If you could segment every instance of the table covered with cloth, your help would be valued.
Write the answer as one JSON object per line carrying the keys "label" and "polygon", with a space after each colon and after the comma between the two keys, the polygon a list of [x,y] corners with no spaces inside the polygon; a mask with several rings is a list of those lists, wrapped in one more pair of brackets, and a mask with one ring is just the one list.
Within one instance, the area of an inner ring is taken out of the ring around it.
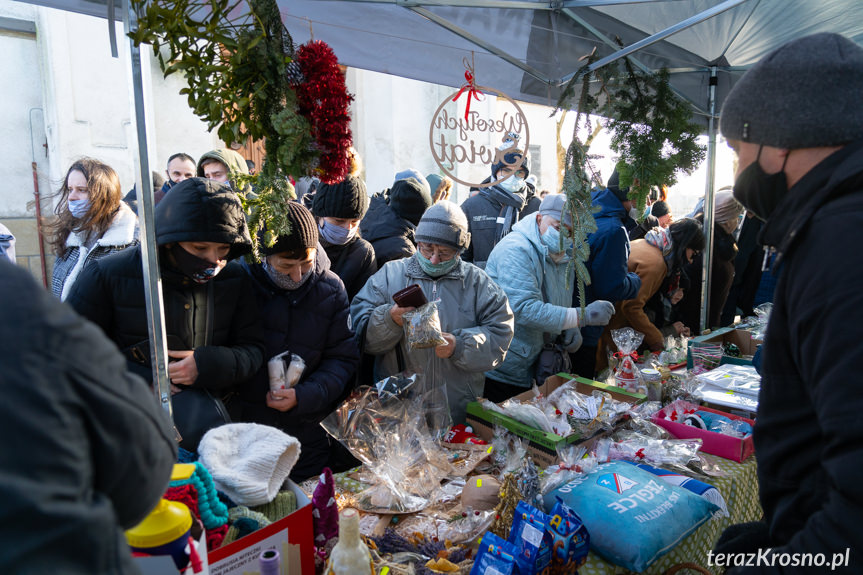
{"label": "table covered with cloth", "polygon": [[[717,575],[721,575],[724,567],[708,566],[708,551],[712,550],[721,533],[729,526],[733,524],[760,520],[762,513],[758,496],[757,469],[756,457],[752,456],[742,463],[707,454],[701,454],[707,459],[727,473],[722,477],[712,477],[707,480],[722,494],[727,505],[729,516],[712,518],[703,524],[693,533],[665,555],[661,557],[642,573],[660,575],[675,565],[682,563],[694,563]],[[633,572],[606,561],[596,553],[591,552],[585,565],[579,569],[579,575],[612,575],[629,574]],[[685,575],[693,572],[684,570]]]}

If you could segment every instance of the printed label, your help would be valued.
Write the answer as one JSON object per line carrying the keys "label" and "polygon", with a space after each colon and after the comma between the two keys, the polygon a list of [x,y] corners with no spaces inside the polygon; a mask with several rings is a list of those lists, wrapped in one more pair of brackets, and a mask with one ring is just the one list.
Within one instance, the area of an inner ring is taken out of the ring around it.
{"label": "printed label", "polygon": [[542,540],[543,534],[540,530],[533,526],[529,524],[525,523],[522,532],[522,538],[529,543],[535,547],[540,547]]}

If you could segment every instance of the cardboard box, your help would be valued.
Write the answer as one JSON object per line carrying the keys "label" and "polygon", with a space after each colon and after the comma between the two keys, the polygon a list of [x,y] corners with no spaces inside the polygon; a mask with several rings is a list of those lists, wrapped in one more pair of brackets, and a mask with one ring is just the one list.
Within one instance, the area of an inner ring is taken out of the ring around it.
{"label": "cardboard box", "polygon": [[[564,437],[535,428],[500,413],[486,410],[477,402],[470,402],[467,407],[467,422],[478,436],[487,441],[491,440],[494,425],[499,425],[528,440],[528,451],[539,466],[546,467],[557,463],[557,447],[569,444],[579,444],[596,437],[602,433],[584,436],[576,432]],[[538,390],[545,396],[572,379],[576,379],[576,390],[589,396],[596,389],[607,392],[615,399],[632,404],[642,403],[647,397],[643,394],[633,393],[611,385],[561,373],[550,377]],[[532,388],[514,397],[520,400],[530,400],[535,396]]]}
{"label": "cardboard box", "polygon": [[289,480],[283,485],[296,494],[298,508],[295,512],[282,519],[247,536],[212,551],[208,556],[210,575],[241,575],[258,572],[258,559],[262,551],[275,548],[281,556],[281,568],[280,575],[315,575],[312,508],[310,500],[296,484]]}
{"label": "cardboard box", "polygon": [[708,334],[696,337],[689,340],[687,354],[687,369],[692,369],[693,365],[691,348],[694,343],[704,342],[707,343],[734,343],[740,350],[741,354],[748,357],[735,357],[723,356],[720,364],[748,365],[752,365],[752,361],[751,357],[762,342],[752,338],[752,333],[745,330],[727,327],[715,330]]}
{"label": "cardboard box", "polygon": [[677,410],[680,414],[686,409],[696,408],[700,410],[718,414],[732,419],[745,421],[754,427],[756,421],[740,416],[679,400],[670,404],[652,416],[651,421],[668,431],[677,438],[681,439],[700,438],[703,442],[701,451],[738,462],[742,462],[755,452],[751,434],[743,439],[709,431],[660,417],[660,414],[670,415],[672,411]]}

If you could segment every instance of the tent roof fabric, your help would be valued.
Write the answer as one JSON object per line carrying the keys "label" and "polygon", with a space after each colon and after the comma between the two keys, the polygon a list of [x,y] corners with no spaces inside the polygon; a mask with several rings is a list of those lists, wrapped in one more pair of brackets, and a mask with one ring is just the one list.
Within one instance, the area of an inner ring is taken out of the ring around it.
{"label": "tent roof fabric", "polygon": [[630,55],[638,67],[647,70],[670,69],[672,88],[692,105],[697,120],[706,126],[711,65],[717,68],[717,113],[726,94],[744,71],[766,54],[791,39],[819,32],[838,32],[863,45],[863,3],[856,0],[825,0],[821,3],[798,0],[568,0],[550,1],[514,0],[278,0],[286,27],[298,44],[313,38],[328,42],[344,65],[455,87],[462,85],[465,59],[474,61],[475,80],[481,85],[491,85],[518,100],[554,106],[565,83],[584,63],[580,59],[596,48],[600,58],[618,52],[617,38],[627,47],[659,33],[663,37]]}

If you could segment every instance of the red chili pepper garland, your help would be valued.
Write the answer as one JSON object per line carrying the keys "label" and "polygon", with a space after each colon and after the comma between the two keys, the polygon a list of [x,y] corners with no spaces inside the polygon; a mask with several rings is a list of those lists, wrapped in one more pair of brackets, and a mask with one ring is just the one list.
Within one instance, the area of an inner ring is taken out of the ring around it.
{"label": "red chili pepper garland", "polygon": [[350,126],[349,106],[353,98],[347,91],[344,78],[338,66],[338,60],[330,47],[322,41],[314,41],[303,45],[297,50],[295,59],[299,64],[305,80],[295,87],[298,101],[299,113],[307,119],[311,125],[312,136],[321,153],[319,161],[315,170],[323,183],[334,183],[342,181],[347,175],[349,170],[348,150],[352,143],[352,136]]}

